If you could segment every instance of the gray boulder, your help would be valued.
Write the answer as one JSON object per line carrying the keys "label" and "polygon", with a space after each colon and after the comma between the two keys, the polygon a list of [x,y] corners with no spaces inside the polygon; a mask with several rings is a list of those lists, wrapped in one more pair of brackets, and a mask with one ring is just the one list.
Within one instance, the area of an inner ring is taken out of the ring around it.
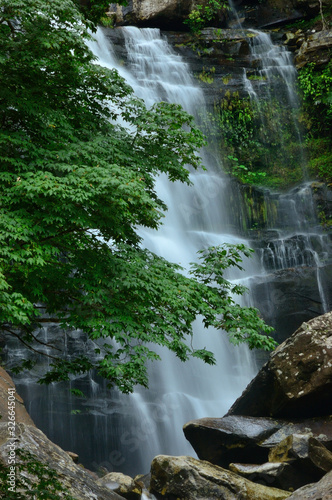
{"label": "gray boulder", "polygon": [[152,460],[151,469],[151,485],[150,489],[152,493],[166,500],[211,500],[215,499],[222,500],[281,500],[289,497],[290,493],[285,491],[256,484],[233,473],[205,461],[200,461],[191,457],[172,457],[163,455],[159,455]]}
{"label": "gray boulder", "polygon": [[297,53],[295,59],[296,68],[300,68],[304,66],[309,63],[314,63],[318,65],[324,65],[328,63],[331,57],[332,37],[332,31],[328,30],[323,31],[319,31],[306,36]]}
{"label": "gray boulder", "polygon": [[332,311],[302,324],[296,332],[279,346],[271,355],[269,360],[230,409],[227,415],[239,415],[287,418],[298,418],[322,416],[332,414],[332,400],[331,396],[332,382]]}
{"label": "gray boulder", "polygon": [[98,480],[97,484],[117,493],[128,500],[140,500],[142,493],[142,487],[131,478],[131,477],[121,473],[116,472],[112,472],[107,474]]}
{"label": "gray boulder", "polygon": [[230,470],[247,479],[259,484],[276,487],[285,490],[296,489],[301,486],[303,486],[303,482],[299,482],[296,472],[291,464],[284,462],[273,462],[275,463],[253,464],[242,464],[236,463],[228,465]]}
{"label": "gray boulder", "polygon": [[269,462],[280,462],[291,463],[293,467],[297,472],[297,476],[302,486],[311,482],[320,480],[326,473],[332,470],[332,453],[321,443],[308,433],[306,434],[293,434],[282,441],[275,447],[270,450],[269,457]]}
{"label": "gray boulder", "polygon": [[232,415],[221,418],[205,418],[192,421],[186,424],[183,429],[185,436],[189,441],[200,459],[205,460],[223,467],[228,467],[230,462],[262,463],[268,460],[268,448],[260,446],[266,439],[277,432],[283,424],[273,419]]}
{"label": "gray boulder", "polygon": [[115,24],[119,26],[124,25],[146,26],[153,27],[160,27],[174,29],[181,26],[183,22],[188,16],[193,4],[192,0],[186,0],[179,2],[176,0],[130,0],[127,6],[121,6],[115,3],[111,4],[107,15],[114,19]]}

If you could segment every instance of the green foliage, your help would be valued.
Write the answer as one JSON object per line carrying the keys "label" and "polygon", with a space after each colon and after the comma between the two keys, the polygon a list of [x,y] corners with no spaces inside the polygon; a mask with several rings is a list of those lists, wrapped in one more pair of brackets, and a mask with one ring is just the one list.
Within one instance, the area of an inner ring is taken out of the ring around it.
{"label": "green foliage", "polygon": [[309,169],[312,174],[328,183],[332,182],[331,128],[332,126],[332,62],[330,61],[325,67],[317,66],[313,63],[308,64],[299,70],[298,78],[303,98],[303,115],[302,119],[307,131],[307,145],[309,153]]}
{"label": "green foliage", "polygon": [[307,125],[312,135],[316,134],[330,136],[332,121],[332,62],[330,61],[324,68],[318,67],[313,63],[309,63],[299,70],[298,80],[302,92]]}
{"label": "green foliage", "polygon": [[[230,162],[225,161],[225,168],[243,182],[251,184],[257,184],[280,188],[287,187],[299,181],[303,174],[302,144],[294,124],[294,118],[289,111],[288,103],[273,97],[268,100],[260,100],[259,104],[246,97],[240,97],[239,93],[226,91],[223,97],[214,107],[215,115],[214,124],[221,150],[226,154]],[[252,80],[261,80],[254,76]]]}
{"label": "green foliage", "polygon": [[253,184],[258,185],[262,184],[266,176],[266,172],[257,172],[251,171],[244,165],[240,164],[238,158],[232,156],[228,156],[228,159],[232,161],[231,167],[231,171],[232,175],[238,178],[242,182],[248,184]]}
{"label": "green foliage", "polygon": [[112,17],[104,16],[102,17],[101,17],[99,22],[101,26],[109,28],[114,28],[114,24],[115,22],[113,18]]}
{"label": "green foliage", "polygon": [[[157,174],[165,173],[171,181],[189,182],[188,164],[197,169],[200,165],[198,151],[204,143],[203,134],[193,125],[193,119],[176,104],[159,103],[148,110],[116,71],[100,67],[86,46],[90,22],[85,20],[70,0],[2,0],[0,77],[2,82],[0,104],[0,327],[2,331],[17,338],[37,354],[41,350],[33,334],[42,323],[44,313],[65,332],[67,328],[81,329],[99,345],[94,356],[73,358],[49,346],[50,370],[40,379],[46,383],[56,380],[68,380],[72,374],[84,373],[93,369],[123,392],[130,392],[136,384],[147,385],[146,363],[160,358],[151,348],[154,344],[165,346],[183,361],[192,356],[214,363],[213,355],[204,349],[191,347],[192,323],[201,314],[206,325],[223,326],[231,333],[239,320],[238,335],[252,347],[261,343],[266,346],[274,344],[259,333],[270,331],[255,314],[248,325],[240,321],[242,309],[235,305],[229,294],[245,291],[227,283],[222,276],[222,266],[214,271],[219,286],[206,283],[197,268],[191,278],[185,277],[180,268],[142,248],[136,227],[159,228],[166,206],[154,191]],[[206,256],[215,255],[232,265],[236,255],[247,252],[242,248],[207,251]],[[229,316],[234,307],[234,323],[222,322],[224,312]],[[253,339],[253,331],[259,334],[260,343]]]}
{"label": "green foliage", "polygon": [[211,67],[210,69],[205,69],[204,66],[202,71],[198,76],[198,78],[205,83],[211,84],[214,80],[215,67]]}
{"label": "green foliage", "polygon": [[332,185],[332,146],[330,137],[317,137],[309,136],[307,139],[307,145],[309,153],[309,158],[308,167],[309,171],[312,176],[323,180],[328,184]]}
{"label": "green foliage", "polygon": [[[110,2],[107,0],[76,0],[77,5],[80,9],[84,16],[85,20],[91,21],[96,24],[103,20],[108,24],[105,15],[109,8]],[[127,0],[120,0],[117,4],[123,5],[127,5]]]}
{"label": "green foliage", "polygon": [[22,449],[16,449],[16,455],[17,459],[15,467],[15,492],[8,489],[8,478],[9,468],[5,466],[0,462],[0,498],[7,500],[22,500],[26,499],[41,500],[76,500],[69,494],[67,490],[62,484],[56,471],[45,464],[40,462],[34,455],[27,451]]}
{"label": "green foliage", "polygon": [[219,103],[215,105],[215,111],[218,117],[219,125],[223,134],[223,139],[227,145],[232,146],[240,144],[244,147],[248,144],[249,145],[254,139],[254,132],[256,115],[249,99],[240,98],[239,93],[226,91],[224,98]]}
{"label": "green foliage", "polygon": [[218,13],[226,11],[229,7],[227,2],[220,0],[207,0],[200,4],[196,4],[189,14],[188,18],[183,22],[188,25],[190,29],[193,33],[197,33],[203,28],[209,25],[216,17]]}

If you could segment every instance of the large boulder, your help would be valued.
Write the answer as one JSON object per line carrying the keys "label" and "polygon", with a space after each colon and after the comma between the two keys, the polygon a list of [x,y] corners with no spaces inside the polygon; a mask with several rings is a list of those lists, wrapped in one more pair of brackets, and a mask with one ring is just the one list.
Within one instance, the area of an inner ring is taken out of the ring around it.
{"label": "large boulder", "polygon": [[332,400],[331,396],[332,382],[332,311],[302,324],[298,330],[272,353],[269,360],[229,410],[228,415],[236,415],[259,416],[285,418],[301,418],[321,416],[332,414]]}
{"label": "large boulder", "polygon": [[191,457],[173,457],[161,455],[154,458],[151,465],[151,480],[150,491],[158,497],[167,500],[211,500],[215,499],[222,500],[281,500],[289,497],[290,493],[285,491],[256,484],[233,473],[205,461],[200,461]]}
{"label": "large boulder", "polygon": [[115,472],[110,472],[98,480],[97,484],[105,487],[112,491],[116,492],[123,497],[128,500],[140,500],[142,493],[142,488],[139,483],[134,481],[131,477],[121,473]]}
{"label": "large boulder", "polygon": [[114,19],[115,24],[119,26],[124,25],[146,26],[153,27],[159,27],[171,29],[175,29],[181,27],[183,22],[189,15],[193,2],[192,0],[184,0],[180,2],[176,0],[129,0],[127,6],[121,6],[115,3],[111,4],[109,9],[108,16]]}
{"label": "large boulder", "polygon": [[204,418],[195,420],[185,424],[183,428],[185,436],[193,447],[199,458],[223,467],[228,467],[230,462],[260,463],[267,461],[269,449],[261,446],[261,443],[280,429],[282,423],[273,419],[265,418],[257,418],[234,415],[222,418]]}
{"label": "large boulder", "polygon": [[[96,479],[92,473],[75,464],[69,454],[53,443],[35,426],[17,423],[15,427],[15,438],[9,435],[7,422],[2,422],[0,426],[0,468],[14,475],[13,487],[17,486],[17,491],[25,492],[27,488],[26,483],[27,476],[31,484],[38,485],[41,478],[46,482],[45,473],[43,478],[41,471],[48,471],[50,484],[54,484],[57,480],[60,487],[76,500],[121,500],[121,496],[100,485],[96,484]],[[15,473],[9,470],[8,458],[13,459],[17,467]],[[1,484],[1,491],[6,491],[10,484]],[[31,466],[23,464],[32,464],[33,468],[31,473]],[[21,455],[29,453],[29,457]],[[22,470],[20,465],[22,461]]]}
{"label": "large boulder", "polygon": [[291,464],[284,462],[273,462],[275,463],[253,464],[241,464],[234,463],[229,465],[229,469],[239,475],[259,484],[276,487],[287,491],[291,489],[292,491],[308,483],[299,482],[296,472]]}
{"label": "large boulder", "polygon": [[332,470],[332,454],[324,445],[314,438],[308,433],[304,434],[294,434],[289,436],[275,447],[270,450],[269,457],[269,462],[274,463],[285,463],[292,466],[293,483],[291,486],[296,488],[321,479],[326,473]]}
{"label": "large boulder", "polygon": [[184,426],[184,434],[193,447],[199,458],[223,467],[228,467],[231,462],[243,462],[249,464],[262,463],[268,461],[269,451],[290,436],[297,434],[309,434],[325,446],[332,449],[332,417],[298,420],[294,422],[278,419],[230,415],[223,418],[204,418],[191,421]]}

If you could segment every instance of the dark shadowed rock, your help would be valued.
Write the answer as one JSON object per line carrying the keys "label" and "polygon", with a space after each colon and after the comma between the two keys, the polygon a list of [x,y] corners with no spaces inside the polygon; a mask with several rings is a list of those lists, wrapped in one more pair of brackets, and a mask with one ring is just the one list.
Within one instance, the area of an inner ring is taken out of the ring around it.
{"label": "dark shadowed rock", "polygon": [[282,423],[272,419],[266,418],[257,418],[238,416],[230,416],[219,419],[215,418],[205,418],[192,421],[188,423],[184,426],[184,434],[195,450],[199,458],[224,467],[228,467],[229,463],[235,461],[242,462],[255,463],[267,461],[268,455],[268,448],[260,446],[261,443],[281,428]]}
{"label": "dark shadowed rock", "polygon": [[230,409],[227,415],[237,415],[260,416],[286,418],[299,418],[319,416],[332,414],[332,400],[331,396],[332,382],[332,311],[302,324],[298,330],[272,353],[269,360]]}
{"label": "dark shadowed rock", "polygon": [[332,32],[327,30],[323,31],[319,31],[311,34],[306,37],[299,49],[296,55],[295,59],[295,63],[298,69],[302,67],[309,63],[314,63],[317,65],[324,65],[328,63],[331,59],[332,37]]}
{"label": "dark shadowed rock", "polygon": [[256,483],[264,485],[271,486],[285,490],[296,489],[304,484],[303,482],[299,481],[297,472],[291,464],[284,462],[275,463],[253,464],[241,464],[237,463],[229,465],[230,470]]}
{"label": "dark shadowed rock", "polygon": [[[51,442],[39,429],[34,426],[18,423],[15,429],[15,449],[31,453],[34,459],[48,468],[52,469],[57,473],[59,482],[75,500],[121,500],[122,497],[100,485],[96,484],[94,475],[90,472],[75,464],[70,456],[58,446]],[[0,423],[0,460],[2,466],[7,466],[8,456],[8,446],[13,443],[12,438],[9,436],[7,422]],[[36,481],[37,477],[33,479]]]}
{"label": "dark shadowed rock", "polygon": [[275,447],[270,450],[269,457],[269,462],[282,462],[291,463],[294,468],[298,471],[298,476],[303,485],[307,484],[311,482],[320,480],[324,475],[332,469],[332,453],[322,444],[316,439],[309,434],[293,434],[282,441]]}
{"label": "dark shadowed rock", "polygon": [[309,484],[295,491],[289,498],[289,500],[332,500],[332,471],[327,474],[318,482],[313,484]]}
{"label": "dark shadowed rock", "polygon": [[292,421],[278,420],[278,422],[282,423],[279,430],[272,434],[265,440],[261,444],[266,447],[272,448],[289,436],[295,434],[301,434],[310,433],[311,436],[315,438],[330,450],[332,450],[332,416],[327,416],[327,417],[299,420]]}
{"label": "dark shadowed rock", "polygon": [[215,499],[222,500],[281,500],[289,497],[290,493],[285,491],[256,484],[233,473],[204,461],[200,461],[191,457],[174,457],[159,455],[153,460],[151,466],[151,492],[155,494],[158,499],[173,500],[177,499],[182,500],[211,500]]}
{"label": "dark shadowed rock", "polygon": [[308,419],[293,422],[279,419],[239,416],[233,415],[222,418],[205,418],[192,421],[184,425],[184,434],[193,447],[199,458],[223,467],[228,467],[230,462],[239,462],[248,464],[267,463],[269,451],[290,436],[294,434],[308,434],[328,448],[332,450],[332,417]]}

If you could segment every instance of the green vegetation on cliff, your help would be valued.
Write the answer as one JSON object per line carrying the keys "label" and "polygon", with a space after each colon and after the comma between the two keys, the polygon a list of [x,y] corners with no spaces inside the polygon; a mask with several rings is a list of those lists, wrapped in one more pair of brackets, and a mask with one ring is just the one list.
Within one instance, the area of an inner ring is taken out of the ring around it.
{"label": "green vegetation on cliff", "polygon": [[332,128],[332,60],[331,60],[324,66],[313,63],[306,64],[299,72],[299,82],[303,97],[303,121],[307,130],[307,145],[310,156],[309,165],[310,173],[328,183],[332,183],[332,136],[331,132]]}

